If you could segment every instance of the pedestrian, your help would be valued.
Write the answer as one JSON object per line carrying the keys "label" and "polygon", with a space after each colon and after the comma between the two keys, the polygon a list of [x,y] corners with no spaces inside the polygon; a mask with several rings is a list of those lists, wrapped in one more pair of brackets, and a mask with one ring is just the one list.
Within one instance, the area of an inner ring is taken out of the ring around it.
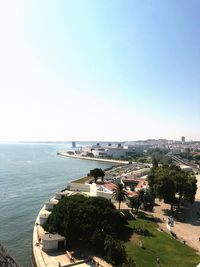
{"label": "pedestrian", "polygon": [[156,260],[157,266],[160,266],[160,258],[158,256]]}
{"label": "pedestrian", "polygon": [[91,267],[94,267],[95,266],[95,262],[93,258],[91,260]]}

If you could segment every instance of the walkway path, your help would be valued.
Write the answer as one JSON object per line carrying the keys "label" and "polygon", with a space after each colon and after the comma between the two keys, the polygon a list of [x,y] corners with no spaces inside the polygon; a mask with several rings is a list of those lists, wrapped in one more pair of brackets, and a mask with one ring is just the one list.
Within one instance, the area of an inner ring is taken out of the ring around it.
{"label": "walkway path", "polygon": [[89,157],[78,155],[72,155],[66,152],[58,152],[58,155],[69,157],[79,159],[87,160],[98,161],[112,163],[124,164],[128,164],[130,162],[126,161],[118,160],[111,159],[107,159],[97,158]]}
{"label": "walkway path", "polygon": [[[186,245],[187,244],[195,249],[200,253],[200,243],[199,239],[200,235],[200,175],[196,176],[198,182],[197,185],[198,188],[197,191],[195,203],[191,204],[184,208],[183,214],[181,219],[183,220],[181,221],[175,221],[174,225],[175,226],[171,228],[172,231],[176,233],[177,237],[183,241],[186,241]],[[159,224],[162,229],[166,231],[168,231],[167,226],[166,228],[167,222],[167,216],[166,211],[170,209],[170,205],[157,201],[158,206],[155,206],[153,216],[160,218],[162,222],[164,217],[164,222],[163,222]]]}

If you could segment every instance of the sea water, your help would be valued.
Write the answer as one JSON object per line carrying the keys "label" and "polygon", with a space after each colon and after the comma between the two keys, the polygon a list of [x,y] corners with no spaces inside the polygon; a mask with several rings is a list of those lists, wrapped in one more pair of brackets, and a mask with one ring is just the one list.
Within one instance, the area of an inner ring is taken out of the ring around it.
{"label": "sea water", "polygon": [[32,236],[33,226],[37,215],[46,200],[48,200],[54,196],[54,193],[66,187],[71,180],[84,176],[93,168],[105,168],[111,166],[109,163],[81,160],[58,156],[56,152],[69,150],[71,143],[15,143],[13,144],[0,144],[0,243],[5,246],[8,251],[15,259],[21,267],[26,267],[33,266],[32,257]]}

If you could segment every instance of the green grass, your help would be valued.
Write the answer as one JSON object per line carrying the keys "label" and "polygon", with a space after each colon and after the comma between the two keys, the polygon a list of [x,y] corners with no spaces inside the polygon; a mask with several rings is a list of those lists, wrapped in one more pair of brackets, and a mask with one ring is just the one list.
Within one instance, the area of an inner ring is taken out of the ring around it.
{"label": "green grass", "polygon": [[77,180],[73,181],[73,183],[80,183],[84,184],[92,179],[95,179],[91,176],[88,176],[81,178]]}
{"label": "green grass", "polygon": [[[139,217],[136,221],[129,221],[129,228],[133,229],[138,228],[147,229],[149,232],[149,236],[145,236],[137,234],[133,234],[130,240],[126,242],[126,250],[128,255],[134,259],[138,267],[157,267],[156,258],[159,257],[160,259],[160,266],[165,267],[194,267],[200,262],[200,258],[193,249],[175,239],[168,234],[157,230],[158,226],[156,222],[152,221],[152,217],[148,217],[141,213]],[[140,248],[139,243],[142,239],[144,248]]]}

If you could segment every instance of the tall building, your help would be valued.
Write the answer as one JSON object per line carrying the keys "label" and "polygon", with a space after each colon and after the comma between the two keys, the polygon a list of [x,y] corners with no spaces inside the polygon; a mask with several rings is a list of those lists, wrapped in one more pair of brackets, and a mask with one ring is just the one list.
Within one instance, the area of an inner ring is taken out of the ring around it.
{"label": "tall building", "polygon": [[185,141],[185,136],[182,136],[181,138],[181,142],[184,143]]}
{"label": "tall building", "polygon": [[73,140],[72,144],[72,148],[76,148],[76,144]]}

